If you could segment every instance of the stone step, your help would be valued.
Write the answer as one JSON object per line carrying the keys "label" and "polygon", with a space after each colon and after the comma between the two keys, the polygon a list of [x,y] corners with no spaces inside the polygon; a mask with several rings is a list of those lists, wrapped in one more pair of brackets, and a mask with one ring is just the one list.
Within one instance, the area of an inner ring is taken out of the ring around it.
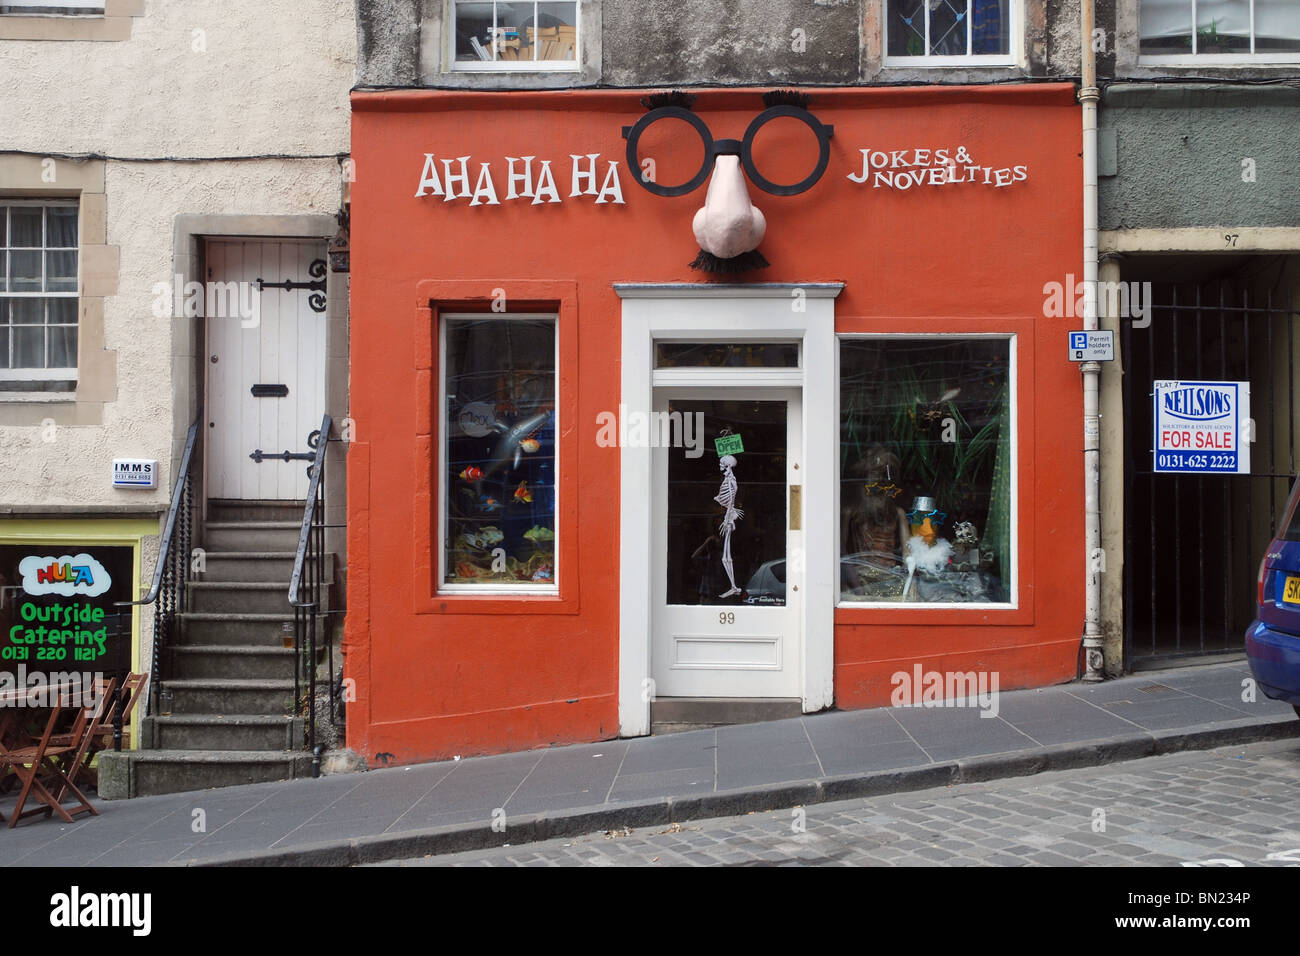
{"label": "stone step", "polygon": [[206,550],[221,552],[296,552],[301,528],[300,521],[267,521],[261,522],[233,521],[209,522],[204,528],[202,545]]}
{"label": "stone step", "polygon": [[[206,582],[287,582],[291,579],[295,555],[295,551],[269,552],[207,551],[204,557],[204,571],[193,576],[191,580]],[[323,556],[322,581],[332,581],[335,567],[335,555],[327,553]]]}
{"label": "stone step", "polygon": [[250,645],[284,647],[282,625],[289,624],[288,638],[292,639],[293,614],[287,610],[287,598],[285,613],[265,613],[259,614],[241,613],[186,612],[180,616],[184,623],[180,646],[209,645]]}
{"label": "stone step", "polygon": [[115,752],[105,751],[99,754],[99,797],[109,800],[310,777],[312,756],[304,751],[217,751],[192,749],[188,750],[143,750]]}
{"label": "stone step", "polygon": [[288,580],[282,582],[223,582],[191,581],[188,608],[198,612],[232,612],[262,614],[280,613],[293,614],[288,597]]}
{"label": "stone step", "polygon": [[240,715],[174,714],[166,716],[144,718],[141,737],[149,749],[222,751],[227,750],[256,751],[281,751],[299,749],[305,740],[305,719],[274,715]]}
{"label": "stone step", "polygon": [[[191,582],[189,608],[197,612],[230,612],[266,614],[283,612],[292,615],[293,611],[288,597],[289,583],[285,582],[211,582],[205,581]],[[322,609],[329,609],[332,598],[332,587],[322,583],[320,597]]]}
{"label": "stone step", "polygon": [[651,702],[651,734],[670,733],[793,718],[802,715],[801,701],[797,699],[753,698],[666,698],[660,697]]}
{"label": "stone step", "polygon": [[209,521],[222,522],[301,521],[303,516],[305,501],[295,500],[255,500],[209,499],[207,513]]}
{"label": "stone step", "polygon": [[192,678],[166,680],[161,683],[162,715],[189,714],[251,715],[294,715],[294,683],[292,679],[256,679]]}
{"label": "stone step", "polygon": [[292,680],[294,672],[294,655],[292,649],[265,645],[181,645],[173,648],[174,676],[179,679],[263,679]]}

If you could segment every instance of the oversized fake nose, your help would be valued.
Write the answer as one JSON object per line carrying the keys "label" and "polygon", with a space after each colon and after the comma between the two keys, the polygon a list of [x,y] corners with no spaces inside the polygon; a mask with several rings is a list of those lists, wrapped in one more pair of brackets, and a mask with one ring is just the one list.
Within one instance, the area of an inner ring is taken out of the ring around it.
{"label": "oversized fake nose", "polygon": [[[763,94],[764,109],[748,126],[743,139],[714,139],[705,122],[690,109],[696,96],[680,91],[654,94],[642,101],[649,111],[633,125],[622,127],[629,170],[643,167],[637,146],[645,129],[662,119],[676,119],[689,125],[702,141],[704,155],[700,168],[688,181],[673,185],[657,182],[652,173],[639,176],[636,181],[646,190],[658,196],[675,197],[685,195],[710,180],[704,206],[695,213],[692,226],[700,251],[689,267],[712,273],[744,273],[769,265],[757,248],[766,234],[766,221],[763,213],[751,204],[745,178],[760,189],[774,196],[794,196],[807,190],[819,181],[828,166],[833,126],[819,122],[808,109],[809,95],[789,90],[776,90]],[[789,185],[773,181],[762,175],[754,164],[753,140],[765,124],[780,118],[793,119],[807,127],[815,137],[819,155],[814,170],[803,179]]]}
{"label": "oversized fake nose", "polygon": [[702,250],[722,260],[727,260],[755,250],[765,236],[766,224],[764,214],[751,203],[741,166],[739,153],[717,155],[707,192],[704,206],[695,213],[692,230]]}

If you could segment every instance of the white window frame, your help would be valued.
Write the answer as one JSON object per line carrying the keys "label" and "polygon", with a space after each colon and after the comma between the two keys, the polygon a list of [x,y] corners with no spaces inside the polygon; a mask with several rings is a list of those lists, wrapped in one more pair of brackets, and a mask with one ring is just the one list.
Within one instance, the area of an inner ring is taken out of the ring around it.
{"label": "white window frame", "polygon": [[0,15],[13,16],[54,16],[103,17],[106,13],[104,0],[11,0],[7,2],[0,0]]}
{"label": "white window frame", "polygon": [[[436,595],[465,596],[558,596],[561,572],[560,537],[562,533],[576,533],[576,529],[562,528],[561,523],[561,454],[560,385],[561,379],[559,314],[554,312],[475,313],[446,313],[438,316],[439,380],[436,425],[439,434],[434,475],[437,486],[438,508],[435,541],[438,550]],[[553,428],[555,437],[554,480],[554,557],[552,582],[548,584],[487,582],[475,584],[447,582],[447,542],[449,533],[447,461],[450,432],[447,415],[447,331],[449,322],[458,320],[485,321],[549,321],[553,327],[555,354]]]}
{"label": "white window frame", "polygon": [[[77,290],[58,292],[14,292],[9,290],[7,280],[4,291],[0,291],[0,298],[69,298],[79,302],[81,283],[82,255],[80,237],[82,219],[78,199],[72,198],[22,199],[0,196],[0,207],[69,207],[78,209],[77,277]],[[76,382],[78,378],[78,367],[66,368],[0,368],[0,392],[5,382]],[[42,236],[41,254],[42,284],[45,285],[46,251],[52,248],[56,251],[66,251],[66,247],[50,247],[43,244],[48,236]],[[80,308],[74,326],[77,332],[76,341],[78,356],[82,345],[81,335]],[[15,248],[7,244],[12,238],[12,229],[6,229],[5,245],[0,247],[5,253]],[[0,254],[0,268],[7,268],[7,256]],[[9,348],[12,354],[12,323],[6,321],[5,327],[11,330]],[[33,250],[23,247],[24,252]]]}
{"label": "white window frame", "polygon": [[1142,38],[1141,23],[1143,0],[1138,0],[1137,8],[1138,26],[1137,36],[1138,66],[1157,65],[1171,65],[1190,66],[1203,69],[1218,66],[1252,65],[1256,66],[1293,64],[1300,63],[1300,51],[1255,53],[1255,0],[1249,0],[1250,10],[1250,41],[1252,53],[1212,54],[1196,53],[1198,32],[1197,23],[1197,0],[1185,0],[1191,7],[1192,41],[1192,52],[1173,54],[1142,54],[1141,49]]}
{"label": "white window frame", "polygon": [[[451,19],[446,34],[448,38],[448,61],[453,72],[507,72],[520,73],[577,72],[581,69],[583,36],[581,25],[583,0],[574,0],[575,20],[574,56],[572,60],[523,60],[507,61],[494,59],[490,61],[462,61],[457,58],[455,25],[458,6],[469,3],[482,3],[491,2],[493,7],[493,30],[495,35],[497,4],[507,2],[532,2],[534,6],[534,24],[536,24],[538,12],[537,4],[546,0],[447,0]],[[496,56],[494,43],[492,56]]]}
{"label": "white window frame", "polygon": [[[1002,54],[922,55],[918,56],[892,55],[888,54],[889,46],[890,0],[881,0],[882,38],[882,62],[885,67],[951,68],[955,66],[1015,66],[1018,61],[1024,0],[1009,0],[1008,53]],[[967,50],[971,50],[973,22],[971,11],[974,0],[967,0],[967,14],[965,18],[967,30]],[[922,7],[925,11],[927,37],[929,26],[929,7],[923,0]]]}
{"label": "white window frame", "polygon": [[[843,343],[874,340],[884,342],[927,340],[936,341],[963,341],[973,339],[1001,340],[1007,343],[1010,434],[1009,494],[1010,498],[1010,581],[1005,583],[1010,598],[1004,602],[853,601],[844,599],[841,579],[837,577],[835,591],[835,607],[847,609],[870,609],[913,610],[923,614],[932,610],[968,610],[978,614],[993,610],[1017,610],[1020,606],[1019,536],[1017,531],[1021,519],[1019,479],[1019,405],[1017,357],[1018,333],[994,332],[961,332],[956,333],[907,334],[891,333],[844,333],[836,335],[835,422],[838,436],[842,413],[841,404],[841,360]],[[843,521],[839,498],[843,477],[840,470],[840,448],[837,436],[835,487],[836,491],[835,514],[841,516],[836,523],[836,538],[837,572],[841,567],[844,554],[843,530],[838,521]]]}

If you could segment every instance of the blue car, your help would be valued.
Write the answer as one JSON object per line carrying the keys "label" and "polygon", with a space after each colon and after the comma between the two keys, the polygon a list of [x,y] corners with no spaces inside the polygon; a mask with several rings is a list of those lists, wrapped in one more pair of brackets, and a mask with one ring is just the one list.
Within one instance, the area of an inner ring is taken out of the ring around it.
{"label": "blue car", "polygon": [[1258,616],[1246,632],[1246,651],[1252,674],[1266,696],[1291,703],[1300,716],[1300,515],[1297,511],[1297,503],[1300,498],[1300,480],[1292,489],[1283,520],[1260,565],[1258,575]]}

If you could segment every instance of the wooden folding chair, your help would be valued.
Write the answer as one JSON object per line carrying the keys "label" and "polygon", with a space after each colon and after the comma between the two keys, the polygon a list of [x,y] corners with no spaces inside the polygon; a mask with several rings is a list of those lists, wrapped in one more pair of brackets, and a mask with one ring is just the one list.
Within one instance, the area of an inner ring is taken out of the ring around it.
{"label": "wooden folding chair", "polygon": [[[96,698],[93,703],[85,706],[79,720],[85,724],[80,733],[75,722],[71,732],[53,734],[48,741],[51,747],[77,747],[74,755],[66,757],[63,768],[70,783],[74,783],[84,767],[94,757],[90,752],[93,741],[106,730],[111,740],[112,728],[111,717],[115,699],[113,695],[117,685],[117,678],[97,679],[95,685]],[[64,786],[57,797],[60,802],[65,798],[67,790]]]}
{"label": "wooden folding chair", "polygon": [[[67,823],[72,823],[75,815],[85,811],[98,816],[98,811],[93,807],[82,792],[72,783],[54,758],[77,752],[89,727],[89,719],[85,708],[80,708],[73,732],[75,743],[71,746],[50,747],[50,739],[63,711],[67,709],[60,700],[53,708],[40,741],[35,745],[0,751],[0,771],[11,767],[22,783],[22,789],[8,826],[12,829],[20,819],[42,813],[48,818],[54,812]],[[61,801],[51,791],[52,786],[60,795],[69,790],[79,803],[70,810],[62,806]],[[30,795],[34,795],[44,806],[23,810]]]}
{"label": "wooden folding chair", "polygon": [[[116,722],[115,701],[110,691],[108,708],[102,721],[96,723],[88,737],[78,773],[84,773],[88,784],[98,787],[97,770],[91,765],[97,754],[114,746],[113,734]],[[123,681],[121,689],[122,705],[122,738],[124,747],[130,745],[130,722],[132,714],[146,686],[148,675],[143,673],[129,673]]]}

